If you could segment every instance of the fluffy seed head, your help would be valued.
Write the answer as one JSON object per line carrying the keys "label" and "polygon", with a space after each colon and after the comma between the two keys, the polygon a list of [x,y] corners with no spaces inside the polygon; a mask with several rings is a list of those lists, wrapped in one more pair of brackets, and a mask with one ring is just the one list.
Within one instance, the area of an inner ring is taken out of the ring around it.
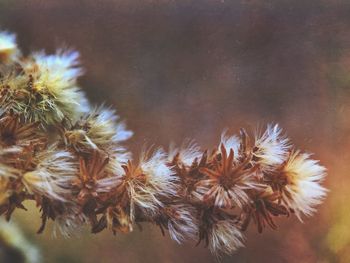
{"label": "fluffy seed head", "polygon": [[298,218],[301,220],[301,215],[311,216],[316,211],[315,206],[321,204],[326,195],[327,191],[321,184],[326,175],[326,169],[320,165],[318,161],[310,159],[310,155],[296,151],[292,153],[283,168],[281,175],[286,178],[286,184],[282,189],[282,197],[285,204],[294,211]]}
{"label": "fluffy seed head", "polygon": [[68,238],[81,232],[83,225],[86,223],[87,219],[84,214],[80,212],[80,207],[77,206],[71,203],[66,203],[65,206],[64,212],[56,216],[55,221],[53,232],[53,235],[56,236],[58,231],[65,237]]}
{"label": "fluffy seed head", "polygon": [[130,156],[121,144],[132,136],[132,132],[126,129],[125,124],[121,122],[118,122],[119,117],[111,110],[103,107],[99,107],[94,109],[91,113],[86,114],[69,129],[64,131],[64,138],[67,145],[70,145],[79,152],[86,152],[98,149],[105,151],[110,155],[116,156],[119,162],[126,162]]}
{"label": "fluffy seed head", "polygon": [[173,175],[173,173],[167,164],[167,156],[162,149],[158,149],[149,157],[148,152],[144,152],[141,157],[140,166],[143,172],[147,178],[147,182],[152,186],[156,194],[165,198],[170,198],[176,196],[177,190],[177,186],[178,178]]}
{"label": "fluffy seed head", "polygon": [[222,208],[230,209],[236,206],[241,207],[248,203],[250,199],[246,191],[249,189],[254,189],[259,188],[259,184],[255,181],[256,174],[254,168],[246,169],[249,159],[240,163],[234,160],[234,156],[233,149],[230,150],[229,155],[227,155],[226,148],[221,144],[220,153],[216,156],[216,161],[210,168],[201,168],[200,172],[207,176],[198,182],[196,192],[200,195],[202,195],[202,200],[206,202]]}
{"label": "fluffy seed head", "polygon": [[172,204],[164,207],[159,210],[159,214],[154,219],[157,225],[164,231],[163,228],[167,229],[171,238],[180,244],[188,240],[194,240],[198,235],[198,220],[196,216],[198,212],[195,207],[188,204],[180,204]]}
{"label": "fluffy seed head", "polygon": [[15,67],[9,67],[10,71],[2,81],[1,90],[1,100],[4,111],[12,111],[24,117],[26,121],[31,122],[39,121],[42,125],[55,124],[60,122],[64,119],[75,120],[78,115],[88,110],[86,98],[76,85],[76,79],[82,72],[80,68],[77,68],[77,63],[78,53],[69,51],[60,51],[55,55],[46,55],[43,53],[36,53],[29,59],[23,60]]}
{"label": "fluffy seed head", "polygon": [[174,144],[171,144],[169,148],[168,160],[171,164],[175,160],[176,163],[182,164],[186,166],[191,166],[193,162],[197,159],[200,159],[203,153],[201,152],[200,148],[194,141],[186,140],[182,145],[180,148],[176,148]]}
{"label": "fluffy seed head", "polygon": [[69,188],[71,181],[75,178],[78,173],[78,164],[76,158],[69,152],[57,149],[54,145],[47,150],[48,151],[43,152],[37,156],[37,160],[38,164],[35,170],[27,172],[23,175],[22,181],[30,193],[35,193],[56,200],[65,201],[70,192]]}
{"label": "fluffy seed head", "polygon": [[209,248],[212,253],[218,254],[223,253],[227,254],[231,254],[239,248],[243,247],[243,235],[237,227],[235,220],[225,219],[227,220],[220,220],[214,223],[210,232],[209,241]]}
{"label": "fluffy seed head", "polygon": [[277,125],[268,125],[266,130],[263,134],[259,136],[258,133],[255,137],[255,144],[253,148],[253,155],[256,162],[260,165],[263,170],[268,170],[283,163],[287,159],[290,147],[290,144],[288,139],[282,135],[282,129]]}
{"label": "fluffy seed head", "polygon": [[143,153],[139,164],[135,166],[129,161],[127,165],[123,166],[125,173],[123,177],[123,182],[122,187],[127,189],[130,200],[131,214],[133,214],[135,205],[142,210],[143,210],[146,215],[153,215],[157,214],[159,207],[163,207],[162,199],[170,198],[175,196],[177,192],[177,177],[173,176],[173,173],[167,165],[167,157],[163,150],[159,149],[149,157],[148,152]]}

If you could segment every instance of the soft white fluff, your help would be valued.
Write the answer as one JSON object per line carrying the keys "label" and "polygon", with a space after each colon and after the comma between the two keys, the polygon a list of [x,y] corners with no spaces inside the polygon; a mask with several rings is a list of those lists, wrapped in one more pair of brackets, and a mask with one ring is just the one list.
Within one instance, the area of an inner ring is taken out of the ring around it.
{"label": "soft white fluff", "polygon": [[131,217],[133,217],[134,206],[136,205],[140,208],[147,214],[151,216],[155,215],[160,207],[164,206],[160,198],[170,198],[176,196],[177,190],[177,185],[176,183],[178,179],[167,165],[167,156],[161,148],[149,157],[147,157],[148,153],[143,153],[140,161],[139,168],[138,168],[130,173],[137,173],[127,177],[127,181],[131,204]]}
{"label": "soft white fluff", "polygon": [[178,177],[174,176],[172,171],[167,164],[167,156],[161,148],[154,152],[149,158],[145,155],[141,158],[140,165],[142,170],[147,178],[147,182],[156,190],[159,195],[167,197],[176,196],[177,190],[177,184]]}
{"label": "soft white fluff", "polygon": [[235,135],[229,136],[228,137],[227,132],[226,130],[222,133],[221,137],[220,144],[218,147],[219,151],[221,147],[222,144],[229,153],[231,149],[232,149],[234,153],[234,159],[237,159],[239,151],[240,145],[240,141],[239,137]]}
{"label": "soft white fluff", "polygon": [[72,153],[62,150],[58,150],[54,147],[50,147],[47,151],[42,153],[39,157],[40,162],[34,171],[31,171],[24,174],[22,180],[27,189],[30,193],[34,193],[58,200],[65,201],[67,194],[71,194],[69,188],[72,180],[75,179],[78,173],[78,164]]}
{"label": "soft white fluff", "polygon": [[118,175],[113,175],[111,176],[96,180],[96,191],[99,193],[108,193],[114,188],[119,185],[122,181],[122,177]]}
{"label": "soft white fluff", "polygon": [[91,112],[86,114],[74,125],[72,129],[65,131],[65,143],[72,146],[78,151],[84,151],[87,149],[99,149],[104,151],[109,154],[110,161],[107,169],[113,173],[121,174],[124,170],[120,167],[130,159],[131,155],[122,144],[124,141],[129,139],[133,134],[133,132],[128,130],[123,122],[119,122],[119,116],[115,114],[115,111],[102,106],[94,108]]}
{"label": "soft white fluff", "polygon": [[53,232],[53,236],[57,237],[57,230],[66,238],[68,238],[73,236],[80,235],[79,234],[83,228],[83,227],[87,220],[86,215],[85,217],[83,213],[81,213],[81,208],[71,203],[66,203],[65,206],[65,210],[62,214],[58,214],[55,219],[54,224]]}
{"label": "soft white fluff", "polygon": [[325,197],[328,190],[321,185],[321,183],[324,179],[326,175],[326,171],[325,167],[321,166],[318,161],[310,159],[310,155],[305,153],[294,152],[290,157],[284,169],[285,176],[287,176],[289,183],[285,186],[283,198],[284,203],[294,210],[298,218],[302,221],[301,216],[303,214],[307,216],[311,216],[316,211],[315,206],[321,203]]}
{"label": "soft white fluff", "polygon": [[180,244],[187,240],[195,240],[198,235],[198,220],[195,215],[198,214],[196,210],[193,206],[184,204],[171,205],[171,208],[175,211],[175,215],[170,217],[168,221],[168,228],[170,237],[178,243]]}
{"label": "soft white fluff", "polygon": [[256,135],[255,140],[255,149],[252,154],[258,159],[258,163],[260,164],[262,169],[271,169],[271,167],[280,165],[287,159],[290,147],[289,139],[282,135],[282,130],[277,124],[273,125],[269,124],[266,130],[261,136]]}
{"label": "soft white fluff", "polygon": [[92,143],[96,145],[104,148],[108,148],[109,146],[114,147],[120,143],[124,141],[129,139],[133,134],[131,131],[127,130],[125,124],[119,121],[119,116],[115,114],[115,111],[102,106],[94,109],[89,113],[84,116],[80,122],[87,125],[89,127],[86,133],[87,137],[89,137]]}
{"label": "soft white fluff", "polygon": [[220,220],[214,223],[210,232],[209,241],[209,248],[212,253],[222,253],[231,254],[239,248],[244,246],[243,243],[243,236],[241,232],[237,227],[236,223],[232,220],[226,219],[228,220]]}
{"label": "soft white fluff", "polygon": [[77,51],[65,50],[58,50],[56,54],[52,55],[47,55],[43,52],[38,52],[33,54],[34,61],[39,68],[41,73],[41,81],[45,82],[45,84],[52,88],[56,91],[56,89],[64,89],[75,85],[77,78],[83,74],[83,70],[79,66],[79,54]]}
{"label": "soft white fluff", "polygon": [[202,157],[202,153],[200,148],[195,142],[190,140],[186,140],[181,146],[180,148],[176,148],[174,144],[171,144],[169,148],[168,160],[169,162],[173,161],[174,157],[178,155],[179,162],[187,166],[191,166],[193,162],[197,159],[198,160]]}
{"label": "soft white fluff", "polygon": [[52,113],[51,115],[47,114],[41,117],[47,122],[50,123],[60,121],[65,117],[74,120],[83,113],[88,112],[90,107],[88,102],[83,92],[77,87],[77,78],[82,75],[83,71],[79,66],[79,52],[68,50],[59,50],[55,55],[47,55],[43,52],[37,52],[32,55],[33,60],[26,60],[22,62],[22,66],[27,74],[33,76],[33,88],[36,93],[43,94],[46,105],[45,111],[49,111],[51,108]]}
{"label": "soft white fluff", "polygon": [[199,181],[196,185],[196,189],[192,195],[198,199],[204,201],[209,200],[213,200],[214,206],[222,208],[232,208],[236,206],[241,208],[250,202],[250,199],[246,191],[252,189],[257,189],[261,188],[261,185],[257,183],[254,177],[257,176],[253,173],[246,173],[241,175],[239,181],[230,188],[228,189],[220,183],[220,178],[214,178],[206,179]]}

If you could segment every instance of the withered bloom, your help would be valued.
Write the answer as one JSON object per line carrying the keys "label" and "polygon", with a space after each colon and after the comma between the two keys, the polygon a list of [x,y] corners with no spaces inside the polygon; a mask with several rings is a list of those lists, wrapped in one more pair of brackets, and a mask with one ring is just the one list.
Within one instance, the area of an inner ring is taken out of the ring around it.
{"label": "withered bloom", "polygon": [[108,193],[112,189],[117,186],[120,180],[117,176],[113,176],[106,171],[106,167],[109,160],[107,156],[102,153],[98,151],[94,151],[92,155],[87,158],[80,157],[79,164],[79,175],[74,178],[71,183],[72,187],[72,191],[75,196],[76,194],[77,202],[83,206],[93,199],[97,201],[102,198],[103,194]]}
{"label": "withered bloom", "polygon": [[200,170],[206,177],[198,182],[196,186],[198,193],[203,195],[202,199],[205,202],[212,202],[215,206],[228,209],[232,208],[236,206],[242,207],[249,202],[249,197],[246,190],[260,187],[256,181],[255,167],[248,167],[250,157],[248,156],[244,159],[240,161],[235,160],[233,149],[230,149],[228,155],[226,148],[221,144],[220,152],[214,156],[214,160],[211,166],[207,168],[201,168]]}
{"label": "withered bloom", "polygon": [[274,217],[283,216],[288,216],[289,213],[286,207],[279,202],[279,198],[280,196],[278,192],[273,192],[272,187],[268,187],[261,191],[254,190],[250,193],[251,199],[250,204],[245,207],[242,214],[242,220],[241,218],[242,225],[241,227],[242,231],[245,231],[249,225],[250,221],[253,220],[257,227],[259,233],[262,233],[263,229],[268,225],[273,229],[278,229],[274,221]]}
{"label": "withered bloom", "polygon": [[17,148],[33,147],[33,151],[38,151],[42,149],[46,146],[47,139],[44,134],[40,131],[38,122],[28,124],[23,122],[18,115],[11,113],[7,114],[3,114],[0,118],[0,148],[8,148],[12,147]]}
{"label": "withered bloom", "polygon": [[200,173],[200,169],[209,166],[208,159],[208,155],[206,151],[200,155],[193,158],[191,156],[191,163],[187,160],[182,158],[181,152],[176,152],[169,155],[173,158],[169,159],[169,166],[173,169],[174,173],[179,180],[179,187],[178,192],[179,197],[191,202],[202,202],[202,195],[195,190],[197,189],[196,185],[203,177],[203,173]]}
{"label": "withered bloom", "polygon": [[76,155],[85,157],[90,155],[94,152],[98,151],[109,157],[105,168],[112,174],[117,174],[119,175],[123,173],[122,165],[126,163],[130,159],[131,155],[122,144],[132,136],[132,132],[126,129],[124,122],[119,122],[119,117],[112,110],[102,107],[97,107],[89,113],[84,114],[81,118],[72,125],[61,125],[59,129],[61,133],[62,140],[64,146],[74,151]]}
{"label": "withered bloom", "polygon": [[198,244],[204,240],[206,246],[208,246],[212,253],[219,255],[222,253],[230,254],[240,247],[243,247],[243,242],[244,238],[238,226],[238,221],[236,217],[228,214],[224,211],[218,208],[212,207],[207,208],[201,207],[199,215],[199,239]]}
{"label": "withered bloom", "polygon": [[[0,70],[1,79],[0,84],[0,102],[4,111],[12,111],[20,115],[28,122],[34,122],[38,121],[44,127],[57,124],[64,119],[74,120],[82,113],[88,111],[88,106],[84,94],[77,86],[77,78],[81,75],[82,71],[78,66],[78,52],[70,51],[59,50],[56,55],[47,55],[42,52],[35,53],[27,58],[16,56],[12,56],[10,62],[1,65]],[[1,50],[1,44],[6,38],[4,34],[0,34],[0,56],[5,56],[9,57],[11,48]]]}
{"label": "withered bloom", "polygon": [[263,171],[274,170],[276,166],[280,165],[287,159],[289,152],[291,146],[289,141],[286,137],[282,135],[282,129],[277,125],[268,125],[266,131],[260,136],[258,132],[255,136],[255,140],[253,149],[252,153],[254,157],[254,161],[258,164]]}
{"label": "withered bloom", "polygon": [[57,235],[57,228],[61,234],[66,237],[69,237],[75,234],[81,229],[88,219],[81,211],[80,207],[70,201],[61,201],[51,200],[45,197],[43,197],[37,200],[37,205],[40,206],[42,224],[36,233],[42,233],[45,229],[46,224],[49,219],[53,220],[55,222],[53,235]]}
{"label": "withered bloom", "polygon": [[153,218],[154,222],[160,227],[164,236],[166,230],[168,230],[171,238],[180,244],[188,240],[194,240],[197,238],[199,229],[198,228],[198,219],[195,217],[198,212],[194,206],[188,204],[174,203],[176,204],[171,204],[159,209],[158,215]]}
{"label": "withered bloom", "polygon": [[[132,135],[131,131],[126,130],[124,123],[118,121],[119,118],[114,111],[103,107],[94,108],[91,112],[85,114],[71,127],[63,130],[63,136],[65,143],[72,146],[79,152],[85,152],[91,149],[98,149],[110,152],[116,151],[117,152],[124,150],[121,146],[120,143],[130,138]],[[117,145],[121,149],[114,149]]]}
{"label": "withered bloom", "polygon": [[138,165],[134,165],[129,161],[127,165],[123,166],[125,173],[122,178],[122,182],[119,188],[126,190],[130,199],[131,215],[132,219],[134,217],[135,205],[147,215],[153,215],[157,214],[158,209],[163,206],[162,199],[165,199],[175,197],[177,192],[176,177],[172,176],[172,170],[166,165],[167,161],[165,153],[159,149],[149,157],[146,152],[144,153]]}
{"label": "withered bloom", "polygon": [[78,172],[78,166],[76,158],[68,151],[60,150],[54,145],[46,150],[36,155],[35,160],[38,164],[34,169],[23,174],[22,180],[27,189],[30,194],[36,193],[37,194],[54,200],[58,200],[62,201],[70,199],[70,185]]}
{"label": "withered bloom", "polygon": [[326,169],[320,165],[318,161],[310,159],[310,155],[305,153],[301,153],[298,151],[290,153],[288,160],[281,167],[276,174],[280,181],[284,182],[279,188],[282,198],[282,202],[294,212],[298,218],[302,221],[301,215],[311,216],[316,211],[315,206],[319,205],[322,202],[326,195],[327,191],[321,184],[326,176]]}

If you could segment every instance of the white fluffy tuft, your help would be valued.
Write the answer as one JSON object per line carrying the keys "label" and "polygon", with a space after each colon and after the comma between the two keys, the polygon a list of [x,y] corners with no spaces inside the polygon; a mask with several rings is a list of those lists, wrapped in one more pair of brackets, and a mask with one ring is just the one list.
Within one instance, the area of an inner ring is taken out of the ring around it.
{"label": "white fluffy tuft", "polygon": [[321,204],[326,195],[327,189],[322,186],[321,185],[326,175],[326,171],[325,167],[321,166],[318,161],[310,159],[310,155],[305,153],[294,152],[290,157],[284,169],[284,172],[288,179],[289,183],[286,185],[283,200],[287,206],[293,209],[298,218],[302,221],[301,216],[303,214],[307,216],[311,216],[316,211],[315,206]]}

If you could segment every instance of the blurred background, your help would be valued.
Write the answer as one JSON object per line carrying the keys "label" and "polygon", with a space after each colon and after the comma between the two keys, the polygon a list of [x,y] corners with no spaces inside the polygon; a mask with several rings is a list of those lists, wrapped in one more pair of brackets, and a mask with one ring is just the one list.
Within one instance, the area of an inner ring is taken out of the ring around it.
{"label": "blurred background", "polygon": [[[25,52],[44,49],[53,53],[57,47],[67,46],[79,50],[86,73],[79,81],[92,102],[113,105],[135,135],[128,145],[136,155],[144,143],[167,147],[170,142],[180,143],[186,138],[195,138],[204,149],[216,146],[224,128],[235,134],[241,126],[251,130],[270,122],[276,122],[281,125],[298,148],[311,152],[328,168],[329,175],[325,183],[330,190],[328,197],[315,216],[300,224],[295,217],[278,220],[279,230],[275,231],[268,229],[261,235],[253,228],[248,232],[246,246],[230,257],[222,257],[223,262],[350,262],[350,173],[350,66],[350,2],[346,0],[263,0],[237,1],[199,0],[145,0],[141,1],[113,0],[62,1],[44,0],[20,1],[0,0],[0,28],[17,33],[20,45]],[[38,210],[29,203],[32,213],[17,212],[14,219],[31,242],[40,248],[43,262],[89,263],[98,262],[218,262],[206,249],[189,244],[180,246],[161,234],[157,227],[145,226],[142,232],[114,236],[107,231],[98,235],[89,234],[88,230],[73,239],[53,238],[49,227],[43,235],[34,234],[40,225]]]}

